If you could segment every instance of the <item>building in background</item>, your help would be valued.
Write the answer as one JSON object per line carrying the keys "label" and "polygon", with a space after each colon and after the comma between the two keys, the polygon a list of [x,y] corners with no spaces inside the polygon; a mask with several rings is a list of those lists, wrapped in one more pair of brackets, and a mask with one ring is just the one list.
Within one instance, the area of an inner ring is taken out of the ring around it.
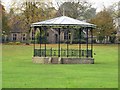
{"label": "building in background", "polygon": [[8,37],[8,41],[13,42],[24,42],[22,43],[26,42],[27,34],[28,33],[24,30],[21,30],[21,28],[17,27],[19,25],[15,25],[18,23],[16,23],[13,27],[10,32],[9,36]]}

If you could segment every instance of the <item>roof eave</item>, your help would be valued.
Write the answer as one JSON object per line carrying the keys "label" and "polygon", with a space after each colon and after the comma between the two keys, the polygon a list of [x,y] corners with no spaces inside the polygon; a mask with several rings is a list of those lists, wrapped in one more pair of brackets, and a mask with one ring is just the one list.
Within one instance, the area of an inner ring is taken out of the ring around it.
{"label": "roof eave", "polygon": [[96,25],[90,25],[78,24],[32,24],[31,27],[46,26],[74,26],[87,27],[94,27],[95,29]]}

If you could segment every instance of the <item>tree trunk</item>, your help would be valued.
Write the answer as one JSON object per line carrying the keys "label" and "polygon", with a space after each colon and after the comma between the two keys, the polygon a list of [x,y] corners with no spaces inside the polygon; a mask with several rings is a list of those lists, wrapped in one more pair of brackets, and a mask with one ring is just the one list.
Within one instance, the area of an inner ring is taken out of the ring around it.
{"label": "tree trunk", "polygon": [[31,30],[27,30],[26,42],[26,45],[29,45],[30,43],[29,38],[30,40],[30,32],[29,31]]}

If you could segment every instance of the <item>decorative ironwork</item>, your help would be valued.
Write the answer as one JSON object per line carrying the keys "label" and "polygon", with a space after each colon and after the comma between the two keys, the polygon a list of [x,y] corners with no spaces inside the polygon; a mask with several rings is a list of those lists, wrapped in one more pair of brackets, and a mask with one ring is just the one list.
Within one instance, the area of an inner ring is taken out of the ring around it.
{"label": "decorative ironwork", "polygon": [[[41,50],[40,49],[36,49],[34,50],[35,51],[35,56],[43,56],[44,57],[46,55],[46,57],[51,57],[52,56],[52,57],[55,57],[55,56],[57,57],[59,53],[58,53],[58,50],[57,49],[52,49],[52,48],[51,49],[46,49],[46,53],[45,53],[45,49],[41,49]],[[69,57],[79,57],[79,50],[76,49],[69,49],[68,54],[69,54]],[[89,50],[87,51],[87,50],[80,50],[81,55],[80,55],[81,57],[85,57],[88,56],[88,57],[91,57],[92,54],[92,50]],[[60,55],[61,57],[67,57],[67,49],[62,49],[60,50]],[[41,51],[41,52],[40,52]]]}
{"label": "decorative ironwork", "polygon": [[[36,50],[35,46],[35,30],[34,32],[34,56],[45,57],[77,57],[81,58],[82,57],[93,58],[92,51],[93,53],[93,33],[92,28],[90,28],[91,36],[91,47],[87,47],[89,46],[88,39],[89,28],[82,28],[84,27],[79,28],[79,44],[78,49],[73,49],[69,48],[69,41],[67,38],[67,44],[66,49],[61,48],[60,45],[60,28],[58,28],[58,36],[59,34],[58,41],[58,48],[54,49],[56,48],[53,48],[47,49],[47,41],[46,43],[47,39],[47,30],[45,30],[45,35],[44,33],[45,37],[44,35],[45,38],[44,49],[42,47],[42,40],[43,42],[42,37],[42,32],[41,34],[42,30],[42,27],[39,27],[40,32],[39,41],[40,41],[39,44],[40,45],[38,50],[37,48]],[[81,38],[82,40],[81,34],[83,29],[87,30],[86,31],[86,50],[84,50],[83,51],[82,46],[81,43],[82,45]],[[69,30],[69,26],[68,25],[67,33],[68,35]],[[35,27],[35,29],[36,31],[37,27]]]}

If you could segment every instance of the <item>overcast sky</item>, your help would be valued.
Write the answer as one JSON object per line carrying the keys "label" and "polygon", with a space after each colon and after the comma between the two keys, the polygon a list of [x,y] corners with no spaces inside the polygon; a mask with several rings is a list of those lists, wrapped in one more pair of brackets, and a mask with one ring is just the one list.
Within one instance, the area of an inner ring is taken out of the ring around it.
{"label": "overcast sky", "polygon": [[[120,0],[86,0],[86,1],[89,1],[90,3],[92,3],[93,7],[97,9],[97,12],[101,11],[103,9],[104,6],[107,7],[113,4],[113,3],[119,2]],[[10,7],[10,4],[12,0],[2,0],[3,5],[4,4],[6,10],[9,10]],[[57,1],[57,0],[53,0],[53,1]],[[15,0],[16,1],[16,0]],[[38,0],[39,1],[39,0]],[[51,0],[52,1],[52,0]]]}

